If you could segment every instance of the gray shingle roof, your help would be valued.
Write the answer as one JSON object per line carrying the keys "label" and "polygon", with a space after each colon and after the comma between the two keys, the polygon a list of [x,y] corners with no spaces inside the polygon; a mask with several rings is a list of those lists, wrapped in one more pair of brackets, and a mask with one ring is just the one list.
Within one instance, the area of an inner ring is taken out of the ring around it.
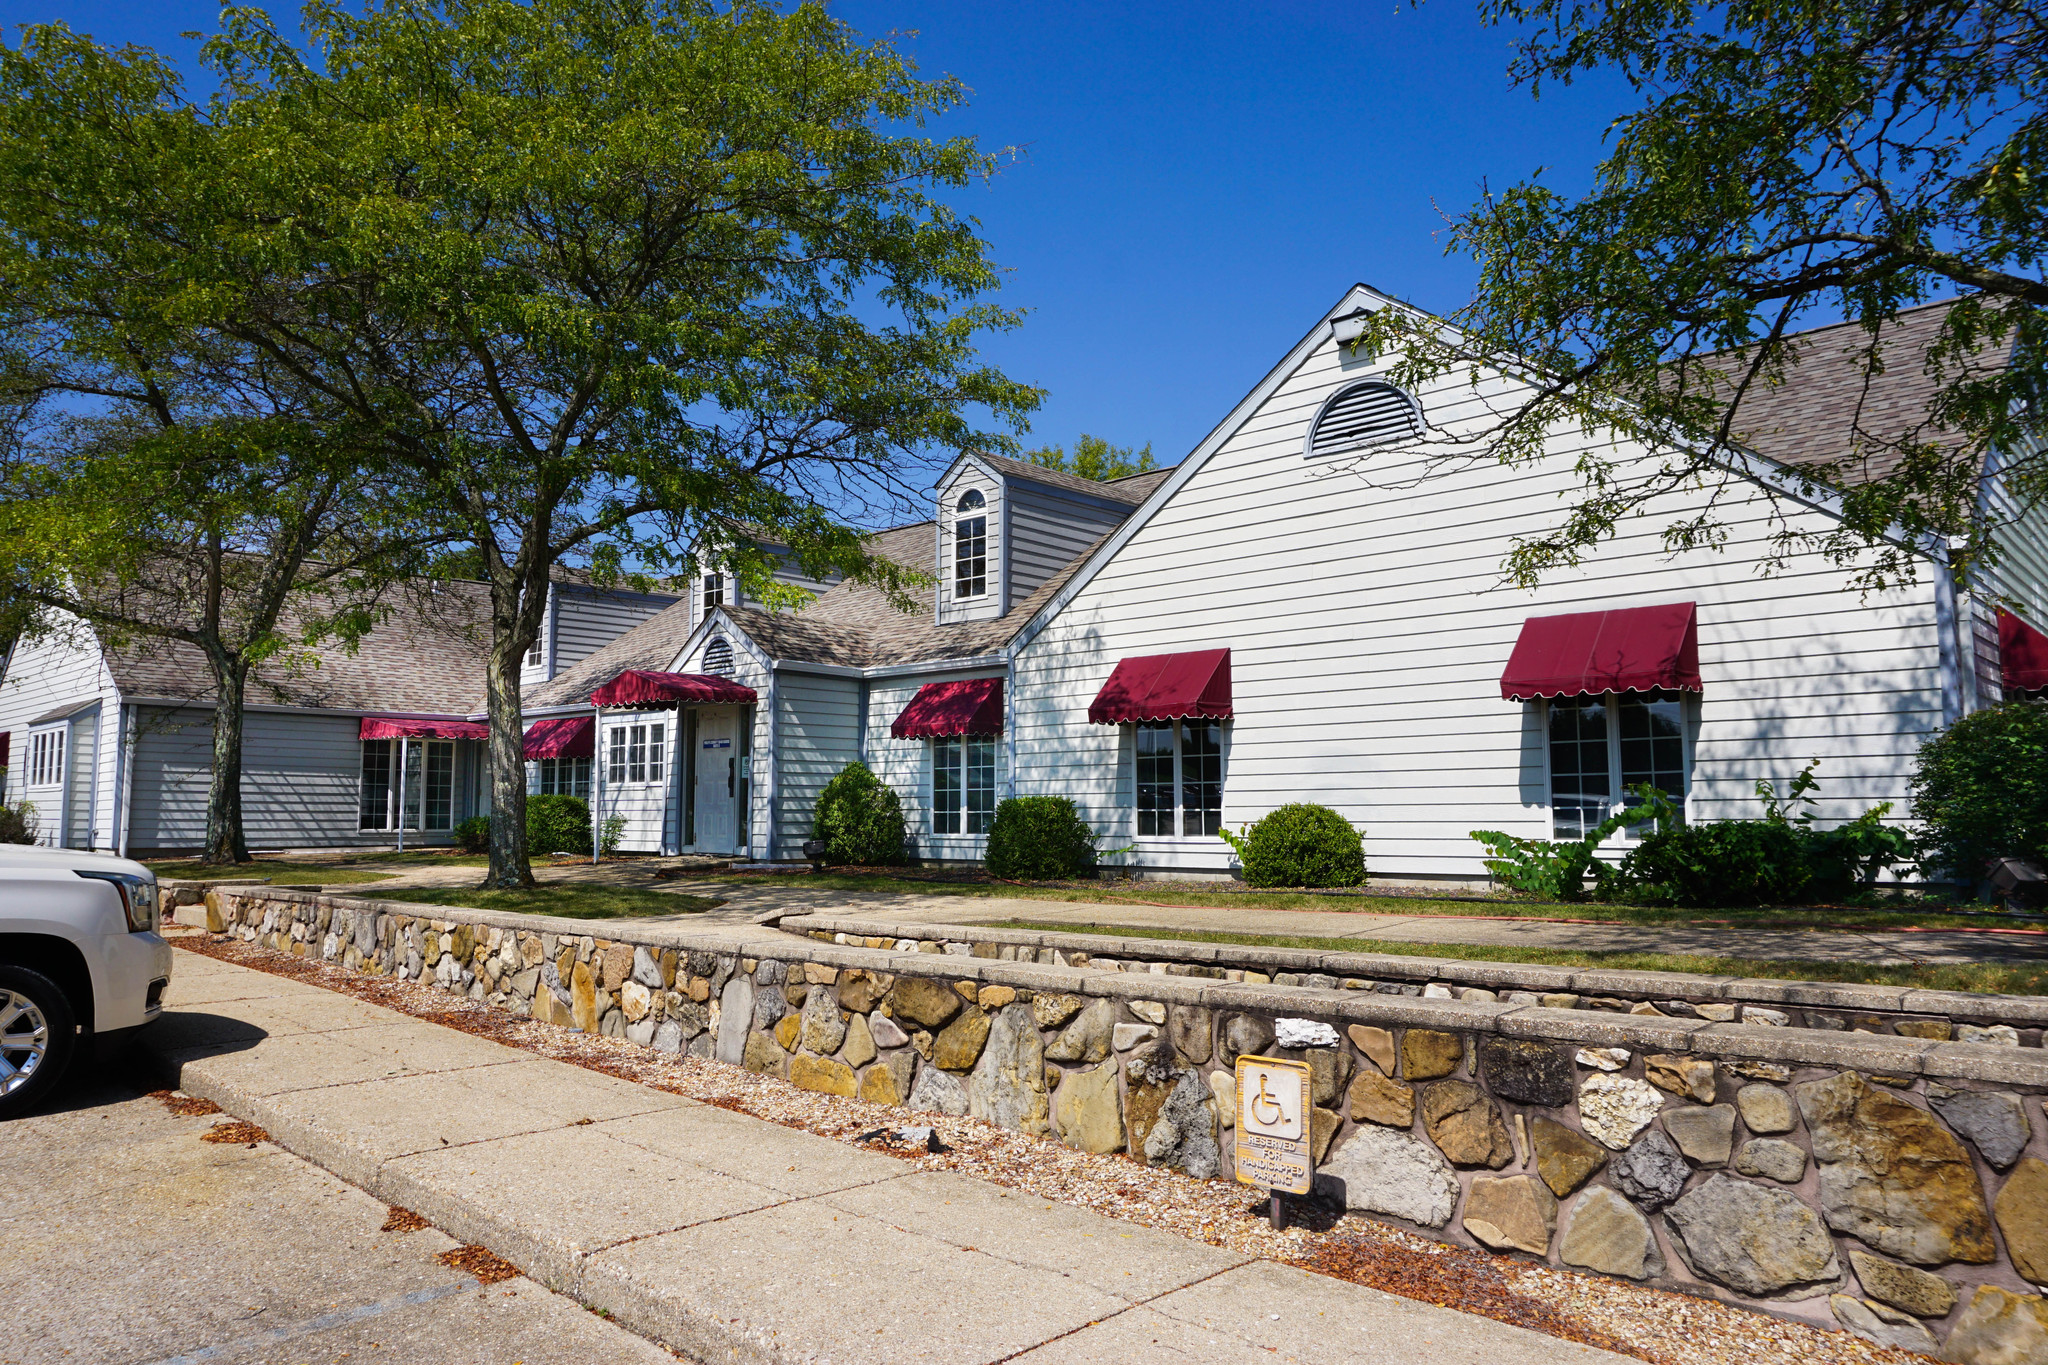
{"label": "gray shingle roof", "polygon": [[[351,711],[468,715],[482,706],[488,649],[487,588],[479,583],[437,583],[429,594],[399,594],[390,601],[391,616],[368,633],[352,653],[336,642],[288,652],[258,665],[249,683],[246,701],[256,705],[283,705]],[[214,691],[210,671],[198,649],[178,642],[139,638],[105,649],[105,659],[120,692],[127,697],[212,702]],[[289,612],[283,628],[291,632],[295,623]]]}
{"label": "gray shingle roof", "polygon": [[592,691],[628,669],[667,671],[692,633],[692,602],[686,597],[648,618],[555,677],[526,689],[521,702],[525,709],[587,704]]}
{"label": "gray shingle roof", "polygon": [[[1884,372],[1874,375],[1864,372],[1870,337],[1857,322],[1838,324],[1797,334],[1799,360],[1777,388],[1754,384],[1739,404],[1732,431],[1744,446],[1775,461],[1794,466],[1839,465],[1838,483],[1847,486],[1878,481],[1897,469],[1900,442],[1933,440],[1953,449],[1961,439],[1934,426],[1928,408],[1942,387],[1925,360],[1953,300],[1906,310],[1881,332]],[[2004,370],[2009,359],[2004,345],[1981,350],[1961,377],[1982,378]],[[1709,365],[1734,373],[1743,353],[1738,351],[1704,358]]]}
{"label": "gray shingle roof", "polygon": [[998,455],[976,452],[974,456],[1005,476],[1039,483],[1047,486],[1123,503],[1133,507],[1143,502],[1174,471],[1172,467],[1151,470],[1106,481],[1093,480],[1070,473]]}

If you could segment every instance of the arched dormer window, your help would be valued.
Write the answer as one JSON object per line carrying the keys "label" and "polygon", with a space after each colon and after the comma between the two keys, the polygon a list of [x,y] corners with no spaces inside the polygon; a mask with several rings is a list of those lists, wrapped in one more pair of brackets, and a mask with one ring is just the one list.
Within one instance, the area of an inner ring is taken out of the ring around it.
{"label": "arched dormer window", "polygon": [[1351,454],[1373,447],[1420,436],[1425,429],[1418,405],[1406,392],[1384,381],[1368,380],[1342,387],[1323,404],[1309,430],[1303,453],[1310,459]]}
{"label": "arched dormer window", "polygon": [[713,637],[705,647],[701,666],[703,672],[731,678],[735,673],[733,649],[724,637]]}
{"label": "arched dormer window", "polygon": [[954,525],[954,596],[957,601],[981,597],[987,593],[987,524],[984,495],[978,490],[969,489],[956,502],[957,518]]}

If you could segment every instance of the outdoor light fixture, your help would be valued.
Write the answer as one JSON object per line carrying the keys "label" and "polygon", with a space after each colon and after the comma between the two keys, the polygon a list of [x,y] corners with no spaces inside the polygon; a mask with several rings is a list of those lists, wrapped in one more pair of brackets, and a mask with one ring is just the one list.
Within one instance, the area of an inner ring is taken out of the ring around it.
{"label": "outdoor light fixture", "polygon": [[1331,320],[1332,333],[1336,342],[1340,347],[1351,348],[1363,337],[1371,314],[1371,310],[1359,309]]}

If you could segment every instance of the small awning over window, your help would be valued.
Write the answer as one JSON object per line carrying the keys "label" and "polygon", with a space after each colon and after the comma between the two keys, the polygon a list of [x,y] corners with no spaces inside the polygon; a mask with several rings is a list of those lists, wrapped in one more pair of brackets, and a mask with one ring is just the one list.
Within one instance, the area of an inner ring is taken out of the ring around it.
{"label": "small awning over window", "polygon": [[1661,689],[1701,692],[1695,603],[1685,602],[1646,607],[1530,618],[1525,621],[1500,683],[1503,699],[1521,700]]}
{"label": "small awning over window", "polygon": [[543,719],[536,722],[526,731],[522,756],[527,760],[588,757],[594,756],[594,717],[584,716]]}
{"label": "small awning over window", "polygon": [[1089,708],[1089,721],[1099,724],[1119,724],[1138,721],[1189,718],[1229,719],[1233,714],[1229,648],[1127,658],[1120,660]]}
{"label": "small awning over window", "polygon": [[752,704],[758,699],[755,690],[722,676],[635,670],[626,670],[593,692],[590,700],[597,707],[616,707],[673,704]]}
{"label": "small awning over window", "polygon": [[892,724],[892,735],[899,739],[941,738],[968,735],[997,735],[1003,732],[1004,708],[1003,679],[989,678],[924,684]]}
{"label": "small awning over window", "polygon": [[2030,690],[2048,688],[2048,634],[2032,626],[2016,615],[2002,609],[1997,612],[2002,678],[2007,689]]}
{"label": "small awning over window", "polygon": [[361,739],[429,738],[483,740],[489,736],[487,726],[481,723],[460,720],[377,717],[366,716],[361,719],[359,735]]}

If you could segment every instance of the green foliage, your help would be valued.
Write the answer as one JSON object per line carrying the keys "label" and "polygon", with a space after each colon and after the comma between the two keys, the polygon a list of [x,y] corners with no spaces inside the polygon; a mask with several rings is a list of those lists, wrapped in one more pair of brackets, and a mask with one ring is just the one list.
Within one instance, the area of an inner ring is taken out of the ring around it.
{"label": "green foliage", "polygon": [[1677,825],[1678,809],[1662,791],[1645,783],[1627,789],[1631,802],[1578,840],[1541,840],[1510,835],[1499,831],[1472,831],[1470,836],[1495,855],[1483,861],[1492,877],[1509,887],[1565,902],[1581,901],[1587,893],[1585,879],[1590,873],[1602,895],[1613,889],[1611,868],[1597,858],[1597,848],[1623,827],[1648,823],[1663,831]]}
{"label": "green foliage", "polygon": [[1673,826],[1650,834],[1623,859],[1614,880],[1633,900],[1707,908],[1780,904],[1792,901],[1806,891],[1813,878],[1805,842],[1796,826],[1773,820],[1737,820]]}
{"label": "green foliage", "polygon": [[[463,820],[454,827],[453,836],[455,844],[465,852],[472,854],[485,852],[489,845],[489,817],[479,815]],[[529,823],[532,814],[529,809]]]}
{"label": "green foliage", "polygon": [[[2035,6],[1956,0],[1817,0],[1790,6],[1751,0],[1704,8],[1682,0],[1482,0],[1482,14],[1513,33],[1512,78],[1531,89],[1577,80],[1622,95],[1598,165],[1562,169],[1576,193],[1533,179],[1489,195],[1455,221],[1449,245],[1477,263],[1475,298],[1444,322],[1381,310],[1361,345],[1401,355],[1396,375],[1408,384],[1497,367],[1541,378],[1481,439],[1507,463],[1547,459],[1550,432],[1590,424],[1645,438],[1657,455],[1644,461],[1626,439],[1579,458],[1580,493],[1557,524],[1516,541],[1505,567],[1520,582],[1574,563],[1653,497],[1678,492],[1664,538],[1672,548],[1720,543],[1732,518],[1690,491],[1701,478],[1721,484],[1730,445],[1763,418],[1756,409],[1798,364],[1801,348],[1855,352],[1855,366],[1933,379],[1933,400],[1885,427],[1864,418],[1841,467],[1802,470],[1843,491],[1843,520],[1783,539],[1780,555],[1814,549],[1857,561],[1866,584],[1911,580],[1927,531],[1965,535],[1951,568],[1990,553],[1991,518],[1977,479],[1989,450],[2019,452],[2006,471],[2026,502],[2048,488],[2039,394],[2048,386],[2048,144],[2040,94],[2048,80],[2048,36]],[[1905,308],[1961,295],[1933,325],[1930,354],[1909,354],[1893,321]],[[1800,342],[1795,332],[1842,317],[1859,326]],[[1887,470],[1876,481],[1842,477],[1867,468]],[[1446,458],[1471,459],[1467,437]]]}
{"label": "green foliage", "polygon": [[1923,829],[1919,847],[1926,865],[1968,883],[1982,877],[1990,860],[2010,856],[2048,863],[2048,701],[2020,700],[1976,711],[1922,745],[1911,787],[1912,813]]}
{"label": "green foliage", "polygon": [[600,824],[600,850],[602,856],[610,856],[617,852],[627,823],[626,817],[619,815],[607,816]]}
{"label": "green foliage", "polygon": [[587,855],[591,852],[591,813],[584,799],[567,795],[532,795],[526,800],[527,846],[537,856],[565,853]]}
{"label": "green foliage", "polygon": [[843,865],[883,866],[903,863],[906,828],[900,798],[893,788],[881,782],[863,762],[850,763],[828,782],[818,798],[814,812],[813,837],[827,843],[826,860]]}
{"label": "green foliage", "polygon": [[36,842],[39,826],[36,807],[24,798],[13,803],[0,803],[0,844],[30,845]]}
{"label": "green foliage", "polygon": [[1073,800],[1062,796],[1009,797],[998,804],[988,836],[984,867],[990,875],[1005,880],[1032,881],[1070,880],[1092,874],[1097,862],[1097,834],[1083,821]]}
{"label": "green foliage", "polygon": [[1223,830],[1220,835],[1238,855],[1245,881],[1251,886],[1336,887],[1361,885],[1367,877],[1362,834],[1331,809],[1310,802],[1281,806],[1236,834]]}
{"label": "green foliage", "polygon": [[1151,470],[1157,467],[1149,441],[1141,450],[1113,445],[1105,439],[1084,434],[1079,437],[1071,457],[1062,446],[1051,445],[1026,451],[1024,457],[1029,463],[1093,480],[1105,481]]}

